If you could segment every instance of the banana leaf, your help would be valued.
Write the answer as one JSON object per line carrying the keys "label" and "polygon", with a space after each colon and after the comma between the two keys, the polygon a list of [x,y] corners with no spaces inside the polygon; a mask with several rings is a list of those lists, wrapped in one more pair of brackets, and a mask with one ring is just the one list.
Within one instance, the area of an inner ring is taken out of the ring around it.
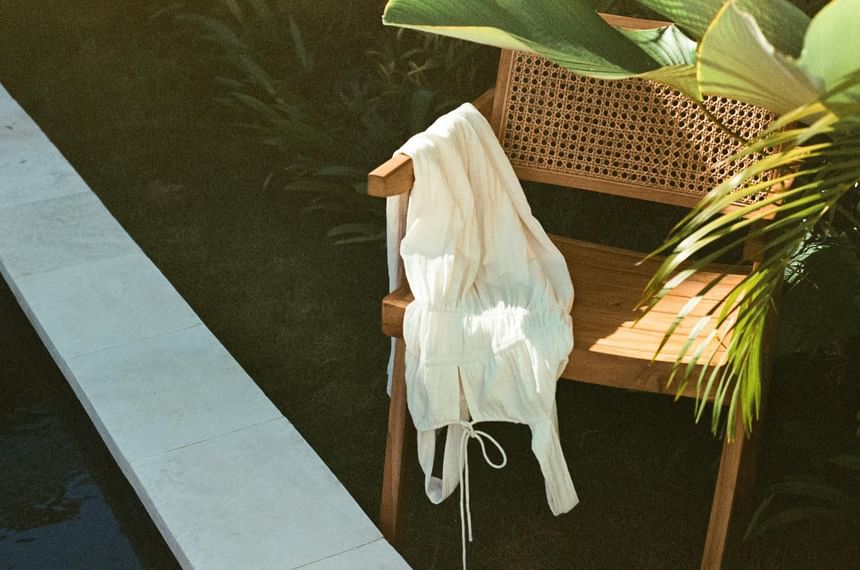
{"label": "banana leaf", "polygon": [[551,0],[533,0],[526,7],[520,2],[505,0],[390,0],[383,15],[383,22],[388,25],[415,29],[505,48],[533,52],[545,57],[574,72],[607,79],[642,77],[659,81],[674,86],[695,99],[701,99],[695,81],[695,43],[673,24],[657,25],[651,30],[628,30],[610,25],[595,12],[587,0],[572,0],[562,3]]}

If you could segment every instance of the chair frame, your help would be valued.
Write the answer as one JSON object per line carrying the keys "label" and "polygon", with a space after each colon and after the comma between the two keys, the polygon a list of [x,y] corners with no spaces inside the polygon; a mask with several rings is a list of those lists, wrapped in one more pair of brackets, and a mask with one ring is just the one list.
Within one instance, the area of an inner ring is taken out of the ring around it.
{"label": "chair frame", "polygon": [[[408,421],[405,378],[405,345],[402,336],[402,320],[405,307],[411,299],[405,286],[386,297],[383,302],[382,327],[384,333],[395,338],[394,371],[390,401],[380,517],[380,526],[384,536],[395,545],[399,543],[401,528],[402,492],[404,476],[404,459],[412,450],[410,443],[414,430]],[[736,505],[745,502],[753,488],[756,458],[761,438],[761,423],[757,423],[750,436],[746,436],[742,420],[738,417],[733,438],[725,437],[716,482],[701,566],[708,570],[720,568],[728,536],[731,518]],[[599,179],[561,176],[538,169],[530,170],[514,163],[517,174],[524,179],[574,186],[595,191],[691,207],[697,202],[697,197],[679,195],[657,189],[633,188],[629,185]],[[372,171],[368,179],[368,194],[378,197],[387,197],[409,193],[414,181],[411,159],[404,155],[397,155]],[[502,50],[498,83],[473,103],[489,121],[498,135],[502,122],[512,51]],[[672,363],[656,362],[650,369],[647,383],[634,380],[616,381],[614,373],[583,380],[592,383],[674,395],[675,391],[662,382],[654,382],[655,375],[664,379]],[[631,28],[653,27],[654,22],[608,15],[602,16],[611,23]],[[764,378],[768,378],[774,326],[770,322],[766,346]],[[757,243],[747,243],[745,258],[754,262],[760,249]],[[571,376],[578,371],[569,367],[563,377],[580,380]],[[625,354],[611,355],[624,363]],[[691,389],[682,395],[695,397],[695,390]],[[600,366],[609,361],[601,359]]]}

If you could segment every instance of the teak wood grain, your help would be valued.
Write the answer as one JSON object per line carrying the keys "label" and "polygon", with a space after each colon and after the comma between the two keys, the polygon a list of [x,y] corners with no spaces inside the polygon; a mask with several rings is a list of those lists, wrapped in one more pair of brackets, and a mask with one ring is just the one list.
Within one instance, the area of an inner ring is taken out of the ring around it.
{"label": "teak wood grain", "polygon": [[388,435],[385,452],[385,468],[383,476],[380,520],[382,533],[395,544],[400,536],[399,519],[397,515],[400,510],[404,475],[404,455],[409,446],[406,437],[408,431],[405,376],[405,345],[402,339],[397,339],[395,345],[393,381],[391,388],[388,424]]}

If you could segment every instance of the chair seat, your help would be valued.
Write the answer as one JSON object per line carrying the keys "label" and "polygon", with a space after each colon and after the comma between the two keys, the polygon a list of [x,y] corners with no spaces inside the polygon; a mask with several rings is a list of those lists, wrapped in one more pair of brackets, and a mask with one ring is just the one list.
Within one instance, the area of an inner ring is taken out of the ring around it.
{"label": "chair seat", "polygon": [[[642,253],[555,236],[551,236],[572,270],[575,298],[573,312],[574,348],[563,378],[610,386],[658,393],[675,394],[675,387],[667,385],[672,366],[697,320],[714,307],[746,274],[737,272],[737,267],[713,266],[712,272],[701,272],[677,288],[636,324],[640,313],[635,309],[644,289],[660,262],[658,257],[642,262]],[[383,299],[382,328],[385,335],[401,337],[405,308],[414,298],[406,285]],[[654,355],[678,310],[688,303],[712,277],[729,269],[733,270],[718,285],[708,292],[691,313],[691,317],[682,322],[655,360]],[[721,358],[730,333],[718,333],[712,343]],[[699,331],[698,338],[704,339],[715,330],[712,322]],[[695,382],[691,382],[682,394],[695,398]]]}

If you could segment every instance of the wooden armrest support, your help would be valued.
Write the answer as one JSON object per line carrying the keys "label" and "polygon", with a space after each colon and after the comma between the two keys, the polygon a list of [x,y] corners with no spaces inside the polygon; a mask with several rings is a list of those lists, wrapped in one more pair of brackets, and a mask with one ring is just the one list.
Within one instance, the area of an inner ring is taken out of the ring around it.
{"label": "wooden armrest support", "polygon": [[384,335],[392,337],[403,337],[403,319],[406,307],[415,299],[407,283],[389,294],[383,299],[382,306],[382,331]]}
{"label": "wooden armrest support", "polygon": [[483,94],[473,101],[473,104],[482,115],[489,120],[492,112],[492,108],[495,92],[495,88],[491,88],[486,91]]}
{"label": "wooden armrest support", "polygon": [[[376,197],[386,197],[398,195],[410,190],[414,182],[414,176],[411,158],[402,153],[390,159],[369,173],[367,191],[368,195]],[[495,90],[491,88],[475,100],[473,104],[488,120],[492,111],[492,103]]]}

